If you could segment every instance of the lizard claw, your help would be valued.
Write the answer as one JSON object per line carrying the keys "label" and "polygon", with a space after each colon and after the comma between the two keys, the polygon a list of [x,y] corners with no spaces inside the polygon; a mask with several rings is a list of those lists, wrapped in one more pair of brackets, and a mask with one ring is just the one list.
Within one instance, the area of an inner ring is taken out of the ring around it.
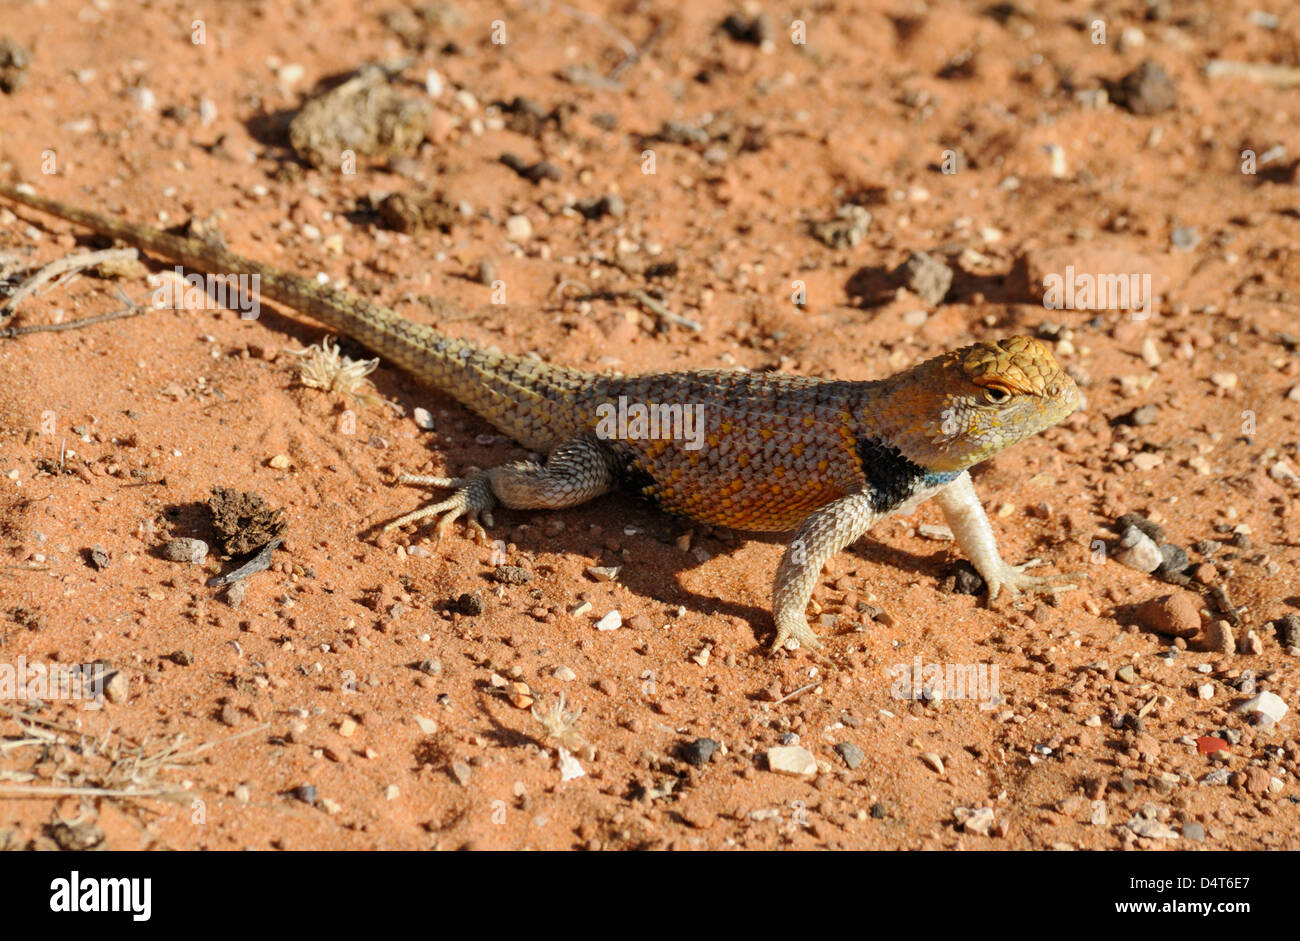
{"label": "lizard claw", "polygon": [[406,524],[433,516],[440,516],[436,529],[436,541],[441,542],[455,520],[464,516],[469,533],[480,543],[487,542],[487,534],[480,522],[481,517],[489,526],[493,525],[491,510],[496,502],[488,473],[482,472],[466,478],[451,478],[422,475],[402,474],[397,483],[425,485],[455,490],[450,496],[440,502],[422,507],[391,521],[382,528],[382,532],[388,532]]}
{"label": "lizard claw", "polygon": [[1004,586],[1010,595],[1015,596],[1023,592],[1047,594],[1054,599],[1057,595],[1074,590],[1080,586],[1073,583],[1058,584],[1056,580],[1083,577],[1083,572],[1062,573],[1049,576],[1035,576],[1027,574],[1025,570],[1043,564],[1042,559],[1032,559],[1021,565],[1004,564],[1001,570],[985,578],[989,592],[989,602],[995,601]]}
{"label": "lizard claw", "polygon": [[805,617],[799,617],[780,621],[777,625],[775,637],[769,648],[769,654],[773,655],[786,646],[788,641],[797,641],[799,646],[809,651],[818,659],[824,662],[830,662],[823,652],[823,645],[812,630]]}

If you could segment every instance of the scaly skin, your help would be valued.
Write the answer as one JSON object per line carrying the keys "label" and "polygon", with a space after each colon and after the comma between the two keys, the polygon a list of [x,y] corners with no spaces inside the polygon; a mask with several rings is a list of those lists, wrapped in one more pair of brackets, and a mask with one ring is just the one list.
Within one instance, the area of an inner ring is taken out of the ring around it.
{"label": "scaly skin", "polygon": [[[203,273],[259,276],[261,294],[344,333],[460,402],[528,449],[548,454],[547,463],[516,462],[464,479],[405,475],[401,481],[452,488],[452,496],[395,520],[387,528],[439,515],[439,537],[462,515],[476,535],[484,535],[478,520],[498,503],[515,508],[557,508],[575,505],[622,486],[676,515],[747,531],[797,531],[777,570],[773,598],[777,648],[792,638],[815,650],[820,646],[806,621],[806,605],[825,562],[883,518],[935,496],[962,547],[985,578],[993,598],[1001,588],[1065,591],[1002,561],[986,517],[971,487],[966,468],[1060,421],[1080,404],[1078,388],[1039,341],[1017,336],[949,352],[882,381],[846,381],[714,370],[634,376],[596,374],[488,351],[401,317],[387,308],[231,253],[220,246],[125,222],[30,194],[0,182],[0,194]],[[638,407],[658,411],[659,428],[635,424]],[[618,424],[620,402],[629,421]]]}

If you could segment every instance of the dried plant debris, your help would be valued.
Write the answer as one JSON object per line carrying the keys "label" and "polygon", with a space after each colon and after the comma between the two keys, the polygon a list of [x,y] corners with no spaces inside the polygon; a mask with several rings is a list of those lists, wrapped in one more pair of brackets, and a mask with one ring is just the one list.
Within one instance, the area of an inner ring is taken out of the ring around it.
{"label": "dried plant debris", "polygon": [[573,711],[566,710],[566,702],[563,692],[546,708],[540,702],[532,707],[531,714],[543,728],[546,740],[571,751],[582,751],[590,746],[576,728],[582,714],[581,707]]}
{"label": "dried plant debris", "polygon": [[809,228],[814,238],[833,249],[842,250],[854,247],[862,241],[868,230],[873,217],[864,207],[850,203],[845,203],[837,211],[834,219],[813,222]]}
{"label": "dried plant debris", "polygon": [[298,380],[306,387],[344,394],[367,400],[375,397],[359,391],[366,383],[366,377],[379,365],[379,359],[355,360],[342,354],[337,343],[326,337],[320,345],[313,345],[302,351],[292,351],[300,358]]}
{"label": "dried plant debris", "polygon": [[436,229],[445,233],[450,232],[459,217],[458,207],[438,195],[410,197],[403,194],[391,194],[384,198],[375,209],[387,228],[406,234],[414,235]]}
{"label": "dried plant debris", "polygon": [[433,114],[433,106],[426,99],[406,97],[389,84],[389,72],[380,66],[367,66],[342,84],[306,102],[288,126],[290,143],[300,158],[317,168],[342,166],[348,152],[355,156],[394,156],[412,153],[422,141]]}
{"label": "dried plant debris", "polygon": [[260,549],[283,534],[287,526],[280,509],[272,509],[260,495],[216,486],[208,503],[213,526],[219,536],[220,546],[226,556],[241,556]]}

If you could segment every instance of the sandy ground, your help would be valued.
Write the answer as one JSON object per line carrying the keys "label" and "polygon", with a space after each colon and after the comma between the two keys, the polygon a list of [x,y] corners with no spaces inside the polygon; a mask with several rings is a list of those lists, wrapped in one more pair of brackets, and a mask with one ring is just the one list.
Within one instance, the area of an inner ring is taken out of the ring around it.
{"label": "sandy ground", "polygon": [[[645,3],[220,4],[199,21],[190,4],[52,1],[3,7],[0,172],[47,195],[157,225],[202,221],[238,252],[339,284],[474,341],[594,370],[735,367],[845,378],[876,378],[974,340],[1027,332],[1045,338],[1085,390],[1087,409],[979,468],[974,477],[1007,557],[1086,575],[1058,604],[954,591],[959,558],[935,506],[882,525],[824,573],[812,618],[836,666],[795,651],[767,657],[769,585],[782,543],[684,524],[617,496],[558,513],[497,512],[491,545],[412,530],[377,539],[375,527],[415,507],[424,493],[391,484],[397,472],[454,473],[523,456],[489,426],[385,364],[367,400],[303,387],[293,354],[328,335],[319,326],[269,306],[251,321],[215,304],[0,340],[0,666],[106,664],[117,676],[100,704],[25,693],[0,704],[0,846],[142,848],[1296,848],[1298,660],[1276,623],[1300,608],[1300,340],[1293,283],[1300,272],[1297,99],[1282,73],[1220,74],[1210,60],[1295,65],[1300,8],[1284,2],[847,2],[731,8]],[[416,133],[395,152],[316,166],[294,154],[288,124],[306,101],[366,63],[402,60],[390,89],[415,104]],[[168,561],[160,549],[173,536],[214,540],[205,509],[214,486],[254,492],[283,512],[287,541],[235,607],[206,581],[231,563]],[[147,300],[170,265],[153,260],[110,281],[87,273],[20,303],[11,325],[64,322]],[[95,240],[66,224],[11,206],[0,208],[0,252],[10,284]],[[1151,309],[1044,309],[1046,276],[1150,274]],[[1121,514],[1140,513],[1187,555],[1167,581],[1114,560]],[[988,695],[926,701],[900,695],[895,666],[986,669]],[[429,202],[442,225],[400,233],[374,207],[391,193]],[[947,292],[902,286],[897,267],[925,251],[954,274]],[[1265,692],[1291,710],[1271,724],[1236,707]],[[806,749],[807,773],[779,773],[773,747]],[[698,331],[622,293],[640,289]],[[568,734],[542,721],[564,700]],[[617,609],[619,630],[594,627]]]}

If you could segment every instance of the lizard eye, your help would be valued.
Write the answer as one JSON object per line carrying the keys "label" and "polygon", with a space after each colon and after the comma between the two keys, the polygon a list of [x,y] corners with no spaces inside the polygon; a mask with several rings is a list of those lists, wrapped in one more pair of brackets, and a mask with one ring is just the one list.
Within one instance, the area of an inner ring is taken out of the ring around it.
{"label": "lizard eye", "polygon": [[995,404],[1000,404],[1006,402],[1011,396],[1010,392],[1004,388],[996,386],[990,386],[983,389],[984,398],[988,401]]}

